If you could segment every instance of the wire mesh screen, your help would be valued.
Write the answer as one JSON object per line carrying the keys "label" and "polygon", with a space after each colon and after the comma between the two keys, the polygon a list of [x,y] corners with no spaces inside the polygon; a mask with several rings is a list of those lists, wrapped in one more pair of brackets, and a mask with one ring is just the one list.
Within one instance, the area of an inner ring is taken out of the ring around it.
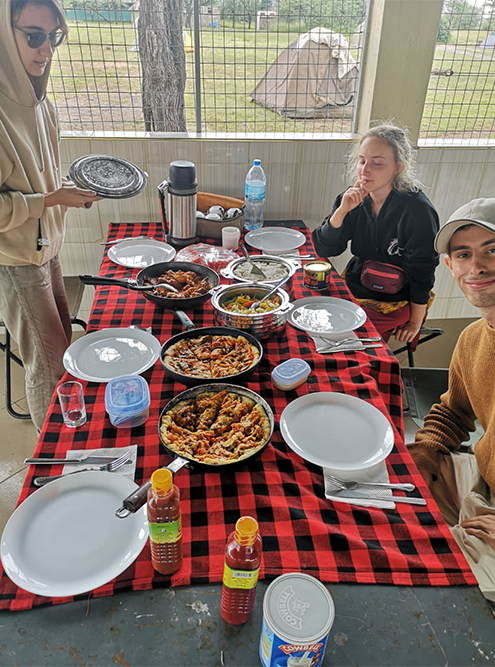
{"label": "wire mesh screen", "polygon": [[63,0],[70,27],[69,40],[58,49],[52,66],[51,91],[59,112],[62,131],[175,131],[235,133],[350,133],[357,96],[367,0],[210,0],[206,5],[197,0]]}
{"label": "wire mesh screen", "polygon": [[440,138],[445,141],[473,140],[475,144],[495,137],[495,0],[445,0],[437,38],[437,42],[422,122],[420,139],[434,140]]}

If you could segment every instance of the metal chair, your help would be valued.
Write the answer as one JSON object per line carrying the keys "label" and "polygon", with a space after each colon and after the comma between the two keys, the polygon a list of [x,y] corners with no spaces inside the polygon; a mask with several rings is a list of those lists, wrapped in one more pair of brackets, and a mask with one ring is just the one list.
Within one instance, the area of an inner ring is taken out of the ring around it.
{"label": "metal chair", "polygon": [[[5,353],[5,401],[6,409],[9,415],[16,419],[27,420],[31,418],[30,414],[16,411],[12,402],[12,362],[14,362],[23,368],[22,360],[11,350],[11,335],[3,321],[0,320],[0,326],[3,326],[5,330],[5,343],[0,342],[0,349]],[[78,276],[64,276],[64,283],[68,299],[69,309],[71,317],[71,322],[80,326],[86,331],[87,324],[85,321],[77,317],[80,307],[85,287],[85,285],[80,281]]]}
{"label": "metal chair", "polygon": [[[430,328],[422,326],[420,330],[420,337],[417,346],[418,346],[443,334],[444,333],[443,329],[437,328]],[[410,367],[414,367],[414,354],[411,347],[411,343],[407,343],[406,345],[394,351],[394,355],[407,351],[408,357],[408,362]]]}

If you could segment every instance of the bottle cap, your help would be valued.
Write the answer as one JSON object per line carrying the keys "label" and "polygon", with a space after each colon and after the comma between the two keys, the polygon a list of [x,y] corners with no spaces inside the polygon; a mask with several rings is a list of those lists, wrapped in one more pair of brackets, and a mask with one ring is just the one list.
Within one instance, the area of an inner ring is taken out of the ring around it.
{"label": "bottle cap", "polygon": [[172,473],[168,469],[162,468],[153,472],[151,479],[152,489],[161,493],[167,493],[172,487]]}
{"label": "bottle cap", "polygon": [[254,159],[253,161],[253,165],[256,166],[260,166],[261,164],[261,160],[259,159]]}
{"label": "bottle cap", "polygon": [[235,537],[238,543],[244,546],[250,545],[254,543],[258,532],[258,524],[256,520],[249,516],[243,516],[236,522],[235,531]]}

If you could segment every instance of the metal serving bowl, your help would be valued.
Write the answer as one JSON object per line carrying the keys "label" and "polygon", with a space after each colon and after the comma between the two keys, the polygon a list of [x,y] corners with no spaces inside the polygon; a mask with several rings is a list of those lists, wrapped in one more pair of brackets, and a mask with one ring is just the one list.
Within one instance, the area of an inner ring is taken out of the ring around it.
{"label": "metal serving bowl", "polygon": [[236,328],[250,333],[259,339],[268,338],[273,335],[277,335],[284,329],[288,313],[293,308],[289,301],[289,295],[282,289],[278,289],[273,296],[278,296],[282,304],[277,308],[265,313],[245,314],[234,313],[224,308],[225,303],[241,295],[246,294],[259,300],[270,291],[270,286],[254,283],[242,283],[221,287],[213,294],[211,302],[214,310],[214,319],[216,325]]}
{"label": "metal serving bowl", "polygon": [[[252,283],[256,284],[261,282],[268,284],[274,285],[280,280],[282,276],[276,279],[256,280],[252,277],[248,278],[243,278],[235,274],[235,271],[238,267],[247,263],[246,259],[243,257],[232,260],[222,272],[222,275],[230,280],[233,280],[240,283]],[[262,265],[268,261],[279,265],[287,271],[288,279],[284,286],[290,290],[292,282],[292,278],[297,269],[296,265],[288,260],[278,256],[262,255],[257,256],[251,256],[251,260],[256,264],[260,263],[260,268],[263,269]]]}

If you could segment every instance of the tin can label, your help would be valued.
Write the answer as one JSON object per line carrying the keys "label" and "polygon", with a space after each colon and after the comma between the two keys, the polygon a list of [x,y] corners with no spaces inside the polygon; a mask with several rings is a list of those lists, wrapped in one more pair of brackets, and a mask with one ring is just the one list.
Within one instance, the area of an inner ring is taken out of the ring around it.
{"label": "tin can label", "polygon": [[303,270],[303,280],[306,287],[317,290],[323,290],[328,288],[330,284],[331,266],[328,262],[321,261],[317,262],[311,262],[304,265]]}
{"label": "tin can label", "polygon": [[320,667],[323,661],[328,635],[316,642],[308,643],[287,642],[280,638],[269,628],[265,618],[264,617],[263,621],[259,652],[261,662],[264,667]]}

